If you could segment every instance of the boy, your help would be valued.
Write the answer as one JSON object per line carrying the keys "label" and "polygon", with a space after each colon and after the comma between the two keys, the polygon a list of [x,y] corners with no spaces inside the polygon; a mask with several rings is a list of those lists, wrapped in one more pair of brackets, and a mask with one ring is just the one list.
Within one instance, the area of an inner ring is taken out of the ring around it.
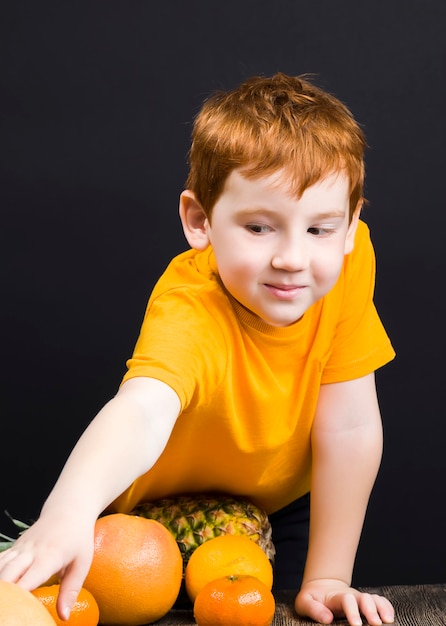
{"label": "boy", "polygon": [[[187,186],[180,198],[180,218],[190,249],[173,260],[153,290],[136,347],[118,393],[97,415],[78,442],[35,524],[0,559],[0,576],[32,589],[57,571],[64,575],[58,602],[59,614],[67,616],[86,575],[92,555],[93,526],[98,515],[111,505],[115,511],[130,512],[138,502],[181,493],[215,491],[244,495],[270,513],[277,552],[276,575],[284,588],[296,585],[296,611],[325,624],[344,614],[351,625],[361,624],[361,612],[371,625],[393,622],[393,608],[385,598],[364,594],[350,587],[353,565],[368,501],[382,453],[382,431],[373,372],[395,356],[373,304],[375,260],[366,225],[359,219],[363,198],[365,139],[347,107],[303,78],[278,74],[270,78],[254,77],[229,93],[218,93],[205,102],[194,124]],[[311,492],[308,552],[306,541]]]}

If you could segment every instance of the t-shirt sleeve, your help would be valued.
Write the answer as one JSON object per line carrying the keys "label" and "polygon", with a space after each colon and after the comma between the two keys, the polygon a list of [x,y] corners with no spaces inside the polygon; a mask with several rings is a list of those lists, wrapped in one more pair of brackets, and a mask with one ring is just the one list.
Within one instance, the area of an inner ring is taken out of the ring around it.
{"label": "t-shirt sleeve", "polygon": [[[177,288],[149,300],[142,326],[132,357],[127,362],[127,371],[123,378],[122,383],[133,377],[150,377],[163,381],[177,393],[183,409],[202,400],[202,396],[210,392],[213,386],[218,384],[225,367],[226,348],[217,324],[213,323],[212,317],[202,304],[198,295],[185,288]],[[213,367],[214,359],[209,359],[209,354],[219,354],[219,367]]]}
{"label": "t-shirt sleeve", "polygon": [[368,227],[360,220],[356,234],[354,250],[345,258],[343,271],[339,280],[343,287],[337,291],[342,294],[340,301],[340,309],[334,336],[333,346],[322,375],[323,384],[355,379],[369,374],[392,360],[396,354],[376,309],[373,299],[374,295],[376,265],[374,251]]}

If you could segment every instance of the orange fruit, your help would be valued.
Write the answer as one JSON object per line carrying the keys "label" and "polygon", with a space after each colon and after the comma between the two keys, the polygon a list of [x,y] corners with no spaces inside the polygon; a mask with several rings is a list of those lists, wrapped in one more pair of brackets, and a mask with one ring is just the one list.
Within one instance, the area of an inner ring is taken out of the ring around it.
{"label": "orange fruit", "polygon": [[175,538],[160,522],[128,514],[114,513],[99,518],[95,525],[94,554],[90,570],[83,584],[93,595],[99,605],[100,624],[118,626],[139,626],[157,621],[171,609],[179,593],[182,579],[182,556]]}
{"label": "orange fruit", "polygon": [[270,589],[256,577],[248,575],[222,577],[207,583],[199,592],[195,601],[193,611],[197,626],[269,626],[273,619],[275,611],[275,599]]}
{"label": "orange fruit", "polygon": [[56,626],[55,622],[49,613],[42,604],[31,592],[24,589],[13,583],[5,581],[0,581],[0,624],[3,626]]}
{"label": "orange fruit", "polygon": [[194,602],[201,588],[212,580],[226,576],[250,575],[259,578],[271,591],[273,579],[273,571],[271,563],[265,553],[259,545],[247,536],[243,535],[233,535],[227,534],[210,539],[198,547],[192,554],[187,564],[185,572],[185,587],[190,600]]}
{"label": "orange fruit", "polygon": [[87,589],[82,588],[74,605],[73,606],[68,620],[62,620],[58,615],[56,605],[60,587],[60,583],[51,585],[45,585],[35,589],[31,592],[48,610],[57,626],[97,626],[99,621],[99,609],[96,601],[91,593]]}

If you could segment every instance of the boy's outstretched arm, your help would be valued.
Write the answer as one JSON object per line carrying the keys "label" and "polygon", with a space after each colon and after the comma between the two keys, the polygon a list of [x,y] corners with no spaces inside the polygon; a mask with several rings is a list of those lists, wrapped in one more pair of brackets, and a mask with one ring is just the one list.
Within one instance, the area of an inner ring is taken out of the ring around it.
{"label": "boy's outstretched arm", "polygon": [[382,597],[359,592],[350,586],[354,563],[369,498],[379,467],[382,451],[382,425],[376,393],[374,374],[359,379],[322,386],[312,433],[313,466],[311,496],[310,537],[308,554],[302,587],[296,598],[295,607],[298,613],[325,624],[331,623],[335,617],[345,617],[352,626],[361,624],[361,613],[371,626],[394,622],[394,611],[389,601]]}
{"label": "boy's outstretched arm", "polygon": [[57,606],[60,617],[67,618],[88,572],[93,554],[94,530],[95,521],[101,512],[139,476],[148,470],[156,461],[165,447],[180,409],[180,399],[170,387],[158,380],[146,378],[135,378],[126,382],[115,396],[98,414],[87,428],[74,448],[43,508],[39,518],[25,533],[19,537],[12,548],[0,554],[0,579],[15,582],[27,589],[34,589],[55,573],[62,578]]}

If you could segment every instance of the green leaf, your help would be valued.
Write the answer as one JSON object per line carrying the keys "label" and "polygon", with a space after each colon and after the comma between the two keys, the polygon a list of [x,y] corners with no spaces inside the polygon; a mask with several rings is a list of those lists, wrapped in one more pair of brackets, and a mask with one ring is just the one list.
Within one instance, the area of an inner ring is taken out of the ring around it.
{"label": "green leaf", "polygon": [[[0,538],[6,541],[0,541],[0,552],[4,551],[8,549],[13,546],[16,540],[13,538],[0,532]],[[23,532],[29,528],[29,525],[19,520],[15,519],[5,510],[6,517],[7,516],[19,530],[18,535],[20,536]]]}
{"label": "green leaf", "polygon": [[15,519],[10,515],[8,511],[4,511],[7,516],[14,524],[17,528],[21,529],[22,533],[25,529],[26,531],[29,527],[29,524],[26,524],[26,523],[19,520]]}

